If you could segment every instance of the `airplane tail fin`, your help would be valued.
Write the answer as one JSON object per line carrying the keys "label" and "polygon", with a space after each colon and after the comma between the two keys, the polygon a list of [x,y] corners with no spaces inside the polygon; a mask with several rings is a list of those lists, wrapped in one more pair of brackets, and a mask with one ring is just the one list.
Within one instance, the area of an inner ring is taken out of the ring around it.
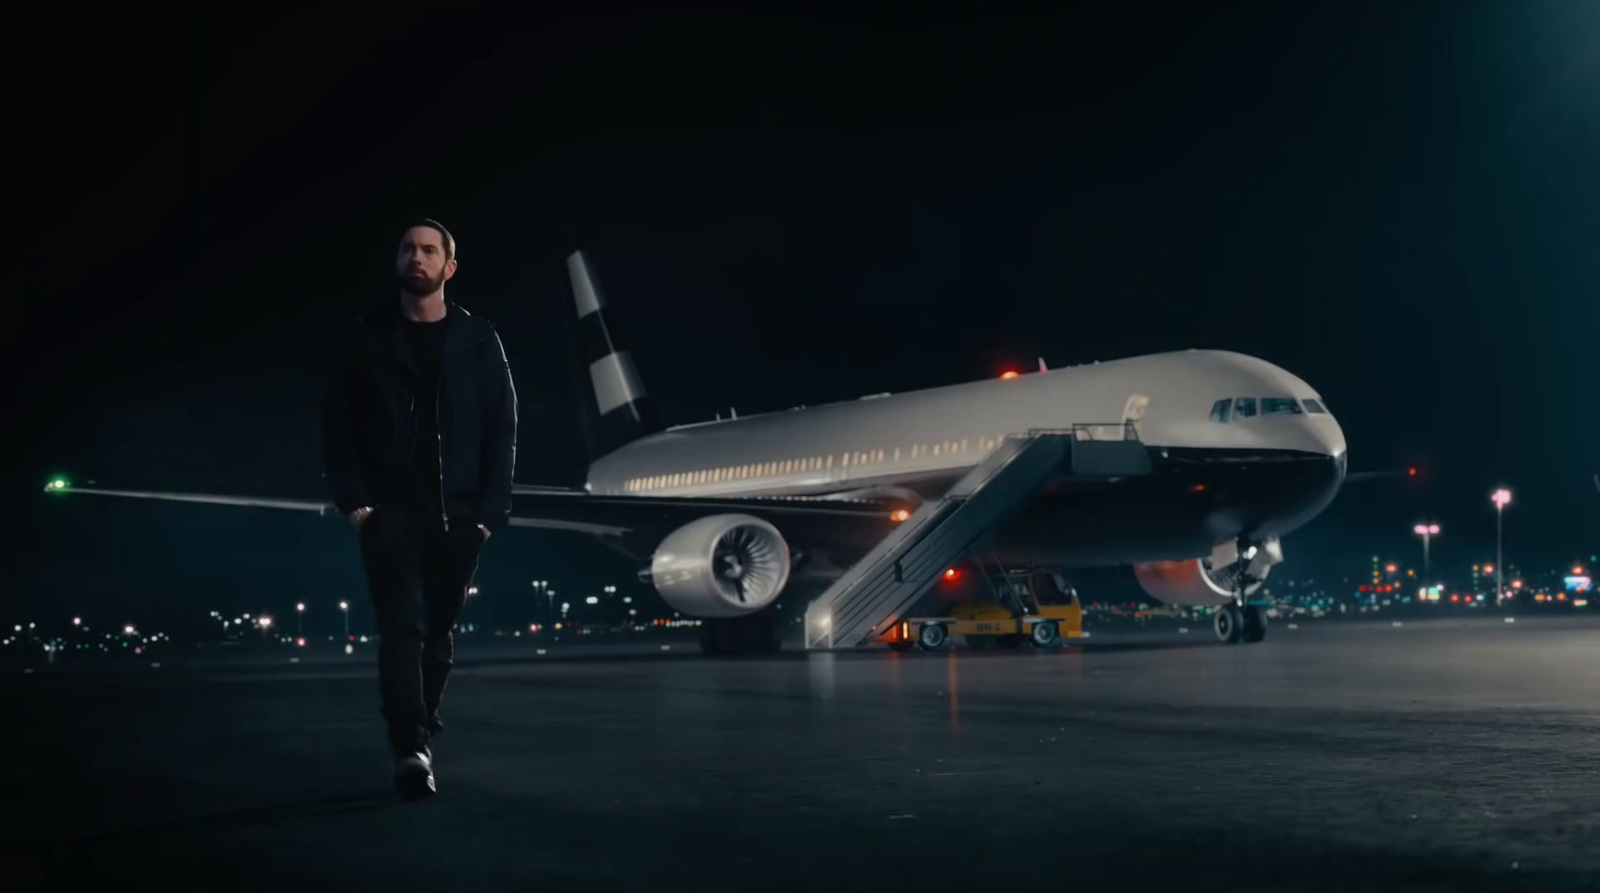
{"label": "airplane tail fin", "polygon": [[663,429],[653,401],[645,389],[633,362],[627,333],[620,327],[618,315],[604,297],[584,252],[577,251],[568,256],[567,264],[576,314],[573,336],[574,358],[588,458],[591,462],[634,440]]}

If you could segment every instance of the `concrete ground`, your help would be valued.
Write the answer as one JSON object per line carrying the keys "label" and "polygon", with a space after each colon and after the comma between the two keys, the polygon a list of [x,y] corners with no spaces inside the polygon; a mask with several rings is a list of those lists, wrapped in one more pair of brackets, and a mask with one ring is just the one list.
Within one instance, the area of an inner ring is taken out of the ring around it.
{"label": "concrete ground", "polygon": [[27,882],[98,881],[97,889],[594,890],[948,889],[1046,883],[1071,889],[1299,891],[1600,889],[1600,621],[1495,619],[1276,626],[1264,644],[1214,645],[1205,629],[1097,637],[1059,652],[789,653],[770,658],[709,659],[676,646],[600,647],[463,646],[436,750],[440,795],[423,803],[401,803],[389,789],[372,652],[305,659],[203,660],[9,671],[0,682],[12,720],[0,776],[6,802],[5,876]]}

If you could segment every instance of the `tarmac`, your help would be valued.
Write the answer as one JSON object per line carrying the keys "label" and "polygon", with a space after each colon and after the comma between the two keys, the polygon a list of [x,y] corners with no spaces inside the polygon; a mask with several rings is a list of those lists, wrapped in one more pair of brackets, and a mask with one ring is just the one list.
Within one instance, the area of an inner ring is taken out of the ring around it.
{"label": "tarmac", "polygon": [[526,644],[462,645],[435,748],[440,794],[419,804],[400,801],[389,785],[372,651],[310,659],[176,661],[7,672],[0,683],[14,720],[0,772],[8,814],[2,877],[60,887],[85,879],[101,889],[320,890],[940,890],[1047,884],[1068,889],[1189,891],[1600,890],[1600,618],[1484,618],[1454,621],[1276,624],[1263,644],[1222,646],[1203,629],[1094,637],[1057,652],[788,652],[774,657],[708,658],[679,645],[551,647],[541,656]]}

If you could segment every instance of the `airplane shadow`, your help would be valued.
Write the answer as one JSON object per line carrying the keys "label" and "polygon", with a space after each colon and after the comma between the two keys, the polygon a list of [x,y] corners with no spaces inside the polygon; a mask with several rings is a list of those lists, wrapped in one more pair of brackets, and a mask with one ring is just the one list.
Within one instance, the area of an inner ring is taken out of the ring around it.
{"label": "airplane shadow", "polygon": [[666,662],[689,663],[764,662],[804,662],[823,655],[835,660],[866,661],[955,658],[964,659],[1013,659],[1032,656],[1041,659],[1076,654],[1159,651],[1225,647],[1218,643],[1202,639],[1183,639],[1127,642],[1075,642],[1047,652],[1026,645],[1018,648],[971,649],[958,646],[930,653],[917,649],[902,654],[881,648],[806,650],[788,647],[777,654],[742,655],[707,655],[694,650],[694,644],[685,645],[686,651],[667,652],[552,654],[537,656],[520,655],[497,657],[464,658],[458,655],[455,661],[456,667],[489,666],[520,666],[540,664],[621,664]]}

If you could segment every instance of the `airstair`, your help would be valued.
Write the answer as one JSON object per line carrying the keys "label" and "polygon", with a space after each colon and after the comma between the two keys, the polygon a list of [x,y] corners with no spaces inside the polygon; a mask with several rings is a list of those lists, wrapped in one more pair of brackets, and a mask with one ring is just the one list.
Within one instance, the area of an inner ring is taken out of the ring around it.
{"label": "airstair", "polygon": [[1133,423],[1079,424],[1067,429],[1045,429],[1010,435],[940,498],[926,502],[821,594],[807,609],[804,623],[807,649],[862,646],[903,617],[951,565],[960,560],[993,529],[1011,518],[1052,481],[1150,474],[1150,457]]}

